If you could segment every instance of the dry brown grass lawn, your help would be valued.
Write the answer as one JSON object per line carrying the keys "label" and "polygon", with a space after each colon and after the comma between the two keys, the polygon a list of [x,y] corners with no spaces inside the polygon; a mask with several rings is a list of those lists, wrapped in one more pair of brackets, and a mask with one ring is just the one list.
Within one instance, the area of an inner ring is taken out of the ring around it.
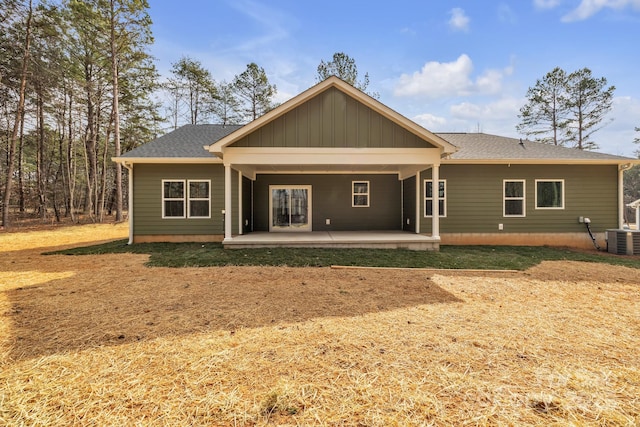
{"label": "dry brown grass lawn", "polygon": [[0,425],[350,425],[640,425],[640,280],[638,270],[601,264],[545,263],[522,274],[471,274],[415,271],[335,270],[324,268],[145,268],[145,255],[41,256],[44,248],[125,237],[127,228],[121,224],[0,235]]}

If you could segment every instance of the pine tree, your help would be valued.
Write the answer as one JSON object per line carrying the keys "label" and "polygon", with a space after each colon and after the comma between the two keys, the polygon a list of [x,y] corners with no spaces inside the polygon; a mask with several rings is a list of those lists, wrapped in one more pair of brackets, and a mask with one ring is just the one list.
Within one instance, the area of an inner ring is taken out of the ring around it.
{"label": "pine tree", "polygon": [[564,131],[568,125],[566,99],[566,94],[568,81],[565,71],[557,67],[540,80],[537,80],[536,85],[528,89],[527,96],[528,103],[520,110],[521,123],[517,127],[518,131],[528,136],[532,136],[539,142],[563,146],[567,142],[564,138]]}
{"label": "pine tree", "polygon": [[269,83],[265,70],[254,63],[249,63],[245,71],[239,75],[235,77],[233,85],[236,90],[238,95],[245,103],[244,111],[249,120],[255,120],[275,107],[272,100],[277,91],[276,86]]}

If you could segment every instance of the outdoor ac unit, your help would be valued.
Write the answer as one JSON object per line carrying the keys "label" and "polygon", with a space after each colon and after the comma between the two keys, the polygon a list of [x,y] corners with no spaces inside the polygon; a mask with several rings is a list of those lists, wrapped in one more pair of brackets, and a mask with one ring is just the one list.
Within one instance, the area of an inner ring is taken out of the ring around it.
{"label": "outdoor ac unit", "polygon": [[607,230],[608,252],[623,255],[640,255],[640,230],[623,230],[617,229],[615,230]]}

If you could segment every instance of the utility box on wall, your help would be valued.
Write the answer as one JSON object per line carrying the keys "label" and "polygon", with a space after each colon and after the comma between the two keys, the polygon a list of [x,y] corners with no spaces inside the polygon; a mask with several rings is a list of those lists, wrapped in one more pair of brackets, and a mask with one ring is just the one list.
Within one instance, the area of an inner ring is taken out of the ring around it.
{"label": "utility box on wall", "polygon": [[621,255],[640,255],[640,230],[618,229],[606,230],[608,252]]}

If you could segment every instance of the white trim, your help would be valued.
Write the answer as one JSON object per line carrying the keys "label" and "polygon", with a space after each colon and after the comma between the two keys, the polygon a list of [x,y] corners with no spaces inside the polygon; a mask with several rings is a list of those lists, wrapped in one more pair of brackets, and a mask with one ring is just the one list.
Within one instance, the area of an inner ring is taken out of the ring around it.
{"label": "white trim", "polygon": [[[534,206],[536,210],[565,210],[565,179],[535,179],[535,204]],[[561,199],[562,205],[558,207],[538,207],[538,182],[562,182],[562,195],[561,193],[562,201]]]}
{"label": "white trim", "polygon": [[243,228],[244,224],[243,213],[243,197],[242,193],[243,187],[243,177],[242,173],[238,173],[238,219],[239,225],[238,234],[243,236]]}
{"label": "white trim", "polygon": [[395,165],[415,165],[440,164],[440,150],[436,148],[334,148],[312,147],[230,147],[225,150],[225,161],[233,164],[257,166],[264,165],[271,167],[282,165],[360,165],[384,165],[388,167]]}
{"label": "white trim", "polygon": [[224,181],[225,189],[224,230],[225,235],[224,240],[232,240],[232,182],[231,184],[232,177],[231,164],[224,164],[225,172],[225,183]]}
{"label": "white trim", "polygon": [[[437,203],[432,203],[432,237],[439,237],[440,223],[440,218],[446,217],[447,211],[447,185],[446,180],[441,180],[439,177],[439,165],[433,165],[432,170],[432,181],[437,183]],[[439,204],[440,199],[439,194],[439,186],[440,182],[444,182],[444,194],[443,199],[444,215],[440,215]],[[432,184],[432,194],[434,189]]]}
{"label": "white trim", "polygon": [[451,159],[443,158],[440,164],[473,165],[517,164],[520,165],[620,165],[629,163],[640,164],[638,161],[622,159],[542,159],[538,158],[524,159]]}
{"label": "white trim", "polygon": [[417,171],[416,175],[415,204],[415,233],[419,235],[420,231],[421,219],[420,210],[421,202],[420,204],[421,194],[421,188],[420,171]]}
{"label": "white trim", "polygon": [[[426,218],[433,218],[433,214],[431,215],[427,215],[427,199],[432,201],[437,198],[438,202],[441,200],[443,201],[444,213],[439,212],[439,202],[437,209],[439,218],[447,218],[447,184],[446,179],[438,179],[438,188],[436,189],[432,188],[432,195],[436,193],[438,194],[438,196],[429,198],[427,196],[427,183],[433,183],[433,179],[423,179],[424,189],[424,194],[423,203],[424,207],[423,216]],[[439,183],[444,183],[444,197],[442,198],[439,197]],[[435,204],[432,203],[432,212],[436,210]]]}
{"label": "white trim", "polygon": [[[352,180],[351,184],[352,188],[351,194],[352,208],[370,208],[370,196],[371,194],[370,181],[366,180]],[[367,189],[366,193],[355,193],[355,184],[366,184]],[[355,205],[355,196],[366,196],[366,205]]]}
{"label": "white trim", "polygon": [[[526,179],[503,179],[502,195],[503,205],[503,218],[517,218],[526,217]],[[506,182],[521,182],[523,185],[522,189],[523,191],[523,197],[511,197],[507,198],[505,193],[506,189]],[[518,215],[512,215],[514,214],[507,215],[505,211],[506,211],[506,200],[522,200],[522,214]]]}
{"label": "white trim", "polygon": [[133,203],[134,199],[133,194],[134,189],[133,174],[134,165],[123,162],[122,165],[129,171],[128,182],[128,210],[129,232],[129,236],[128,245],[133,244],[134,240],[134,210]]}
{"label": "white trim", "polygon": [[[211,219],[211,179],[188,179],[186,185],[187,211],[187,218],[192,219]],[[191,197],[190,188],[190,184],[193,182],[207,182],[207,187],[208,193],[206,198],[195,198]],[[191,215],[191,201],[208,201],[208,216],[199,216]]]}
{"label": "white trim", "polygon": [[222,164],[222,160],[220,158],[211,156],[211,158],[195,157],[197,158],[185,157],[139,157],[135,158],[125,157],[112,157],[111,160],[117,163],[125,164],[126,163],[134,163],[165,164]]}
{"label": "white trim", "polygon": [[[279,185],[275,184],[273,185],[269,185],[269,232],[307,232],[312,231],[312,185]],[[273,205],[272,207],[273,200],[272,191],[275,189],[282,189],[289,190],[298,189],[307,190],[307,224],[303,227],[298,227],[294,228],[288,227],[277,227],[273,226]]]}
{"label": "white trim", "polygon": [[[187,196],[186,179],[161,179],[162,211],[162,219],[186,219],[187,201]],[[183,189],[183,196],[180,198],[165,198],[165,182],[178,182],[182,183]],[[183,211],[182,216],[167,216],[165,210],[165,201],[183,201]]]}

